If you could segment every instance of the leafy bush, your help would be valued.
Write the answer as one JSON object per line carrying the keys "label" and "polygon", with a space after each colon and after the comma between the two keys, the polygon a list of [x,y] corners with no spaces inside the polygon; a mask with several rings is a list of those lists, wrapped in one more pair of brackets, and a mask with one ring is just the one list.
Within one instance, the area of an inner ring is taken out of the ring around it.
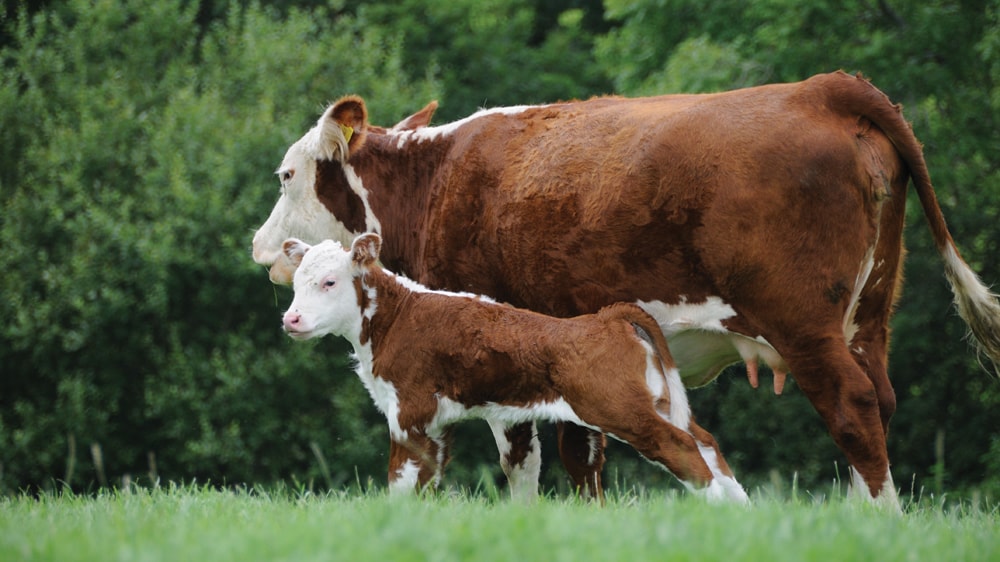
{"label": "leafy bush", "polygon": [[292,347],[278,331],[280,313],[290,294],[273,288],[249,256],[249,241],[278,193],[270,173],[289,144],[315,119],[322,102],[349,90],[364,93],[391,120],[435,97],[432,80],[409,80],[399,71],[399,41],[318,9],[309,13],[292,10],[284,20],[257,6],[230,9],[223,20],[203,29],[196,22],[196,4],[180,1],[131,0],[127,2],[73,0],[61,9],[22,17],[12,24],[13,45],[3,50],[0,125],[3,137],[0,309],[0,362],[5,368],[0,384],[0,488],[53,485],[52,478],[78,488],[128,475],[238,482],[321,476],[315,451],[354,464],[372,465],[372,409],[350,373],[343,344]]}

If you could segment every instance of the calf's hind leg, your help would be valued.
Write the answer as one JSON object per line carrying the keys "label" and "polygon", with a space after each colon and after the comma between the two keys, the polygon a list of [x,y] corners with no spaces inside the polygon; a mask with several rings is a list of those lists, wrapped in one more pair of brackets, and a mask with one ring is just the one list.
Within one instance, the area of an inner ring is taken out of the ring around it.
{"label": "calf's hind leg", "polygon": [[511,496],[515,500],[530,503],[537,497],[541,463],[541,452],[535,423],[508,424],[494,419],[486,419],[495,437],[500,457],[500,464],[507,478]]}
{"label": "calf's hind leg", "polygon": [[[620,411],[610,412],[595,410],[581,416],[583,421],[629,444],[648,460],[666,469],[690,489],[704,495],[710,500],[729,500],[745,503],[749,500],[742,488],[732,477],[725,462],[714,447],[714,439],[709,443],[701,443],[692,434],[680,429],[663,419],[656,411],[651,399],[633,401]],[[709,466],[708,460],[714,462],[719,461],[715,466]],[[723,482],[726,478],[732,482]]]}
{"label": "calf's hind leg", "polygon": [[391,495],[403,495],[437,486],[441,479],[443,467],[448,462],[447,433],[435,438],[411,430],[400,440],[393,438],[390,444],[388,487]]}

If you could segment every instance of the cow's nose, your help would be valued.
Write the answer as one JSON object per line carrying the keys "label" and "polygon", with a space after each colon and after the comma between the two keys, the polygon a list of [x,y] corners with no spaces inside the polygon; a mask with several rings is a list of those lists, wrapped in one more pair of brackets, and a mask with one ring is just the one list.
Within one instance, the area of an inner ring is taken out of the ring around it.
{"label": "cow's nose", "polygon": [[301,322],[301,314],[289,311],[284,315],[283,320],[283,326],[286,331],[297,331],[298,328]]}

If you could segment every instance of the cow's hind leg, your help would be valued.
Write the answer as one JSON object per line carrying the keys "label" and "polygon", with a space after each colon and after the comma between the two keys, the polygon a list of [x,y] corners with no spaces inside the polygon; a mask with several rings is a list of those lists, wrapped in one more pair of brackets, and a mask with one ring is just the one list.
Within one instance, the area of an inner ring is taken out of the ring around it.
{"label": "cow's hind leg", "polygon": [[[887,372],[887,353],[884,339],[869,341],[855,337],[851,346],[851,352],[855,361],[872,383],[875,390],[883,435],[888,440],[889,423],[896,409],[896,396]],[[877,497],[877,502],[891,509],[899,510],[899,502],[890,469],[887,468],[881,490]],[[860,474],[852,466],[850,470],[851,484],[850,491],[852,495],[863,498],[872,498],[869,488]]]}
{"label": "cow's hind leg", "polygon": [[492,419],[487,419],[495,438],[500,456],[500,464],[507,478],[512,498],[519,501],[531,502],[537,497],[541,463],[541,452],[535,423],[523,423],[511,425]]}
{"label": "cow's hind leg", "polygon": [[886,402],[886,390],[877,391],[876,384],[860,367],[842,341],[827,340],[822,343],[800,346],[801,354],[783,353],[799,386],[821,416],[838,447],[842,450],[858,477],[851,476],[855,491],[862,485],[869,497],[891,508],[900,509],[889,469],[885,425],[881,404]]}
{"label": "cow's hind leg", "polygon": [[602,433],[571,423],[558,423],[557,428],[560,458],[570,477],[576,490],[583,496],[603,502],[604,498],[601,476],[605,459],[604,452],[606,445],[605,437]]}

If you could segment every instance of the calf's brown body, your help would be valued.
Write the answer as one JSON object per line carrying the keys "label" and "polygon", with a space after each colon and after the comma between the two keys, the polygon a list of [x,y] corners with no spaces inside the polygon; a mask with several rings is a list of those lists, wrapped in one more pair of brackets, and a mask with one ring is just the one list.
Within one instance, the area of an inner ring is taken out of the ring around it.
{"label": "calf's brown body", "polygon": [[[425,486],[436,482],[447,459],[448,425],[460,419],[476,417],[511,425],[533,420],[571,421],[619,438],[694,489],[704,489],[710,497],[746,500],[746,495],[733,478],[713,438],[693,422],[680,379],[656,321],[635,304],[615,304],[588,315],[559,319],[472,296],[430,291],[390,274],[374,264],[379,238],[373,234],[358,238],[350,260],[337,243],[321,249],[323,256],[308,256],[314,249],[297,254],[294,246],[289,256],[296,260],[303,254],[314,263],[332,260],[327,268],[308,267],[313,273],[296,274],[296,298],[285,317],[285,327],[292,335],[305,329],[311,335],[325,304],[298,297],[300,292],[315,291],[308,278],[325,279],[349,260],[353,291],[341,293],[341,298],[356,299],[357,334],[341,333],[354,343],[359,362],[359,373],[380,409],[388,416],[394,446],[389,468],[390,484],[400,487]],[[333,274],[341,284],[347,274]]]}

